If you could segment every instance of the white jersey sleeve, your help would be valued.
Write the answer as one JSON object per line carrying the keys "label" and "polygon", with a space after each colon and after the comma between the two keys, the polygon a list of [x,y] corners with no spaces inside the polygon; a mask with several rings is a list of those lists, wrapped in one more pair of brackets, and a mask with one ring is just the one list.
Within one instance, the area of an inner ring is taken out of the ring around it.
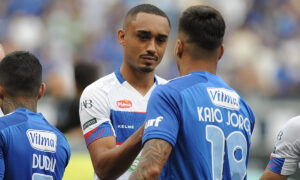
{"label": "white jersey sleeve", "polygon": [[274,151],[271,155],[269,165],[268,163],[268,168],[272,171],[278,174],[285,175],[291,175],[295,173],[298,167],[298,165],[300,161],[300,115],[289,120],[284,126],[278,134],[276,139]]}
{"label": "white jersey sleeve", "polygon": [[[80,117],[81,125],[85,139],[87,145],[100,138],[101,138],[101,135],[108,136],[115,136],[113,128],[111,124],[110,115],[110,107],[108,98],[107,93],[109,90],[103,83],[100,79],[89,86],[84,90],[81,96],[80,101],[79,113]],[[100,126],[107,127],[108,130],[105,131],[100,134],[99,129]]]}

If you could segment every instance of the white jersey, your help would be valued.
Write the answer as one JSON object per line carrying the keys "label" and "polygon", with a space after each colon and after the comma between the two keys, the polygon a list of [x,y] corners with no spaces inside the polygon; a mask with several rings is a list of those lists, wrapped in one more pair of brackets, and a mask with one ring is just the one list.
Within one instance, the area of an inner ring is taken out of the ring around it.
{"label": "white jersey", "polygon": [[[117,71],[99,79],[87,87],[81,95],[80,104],[80,109],[79,111],[81,124],[86,143],[87,146],[99,138],[110,136],[116,136],[117,145],[120,145],[129,137],[144,123],[148,100],[152,91],[156,85],[166,83],[167,81],[155,75],[155,83],[145,96],[143,96],[122,77],[119,70]],[[138,163],[139,157],[137,157],[128,171],[123,174],[119,179],[127,179]],[[95,174],[94,179],[98,179]]]}
{"label": "white jersey", "polygon": [[267,167],[272,171],[278,174],[285,175],[291,175],[295,173],[298,167],[298,165],[300,161],[300,115],[289,120],[284,126],[278,134],[276,139],[275,146],[273,153],[271,154],[269,163]]}
{"label": "white jersey", "polygon": [[1,108],[0,109],[0,117],[4,115]]}

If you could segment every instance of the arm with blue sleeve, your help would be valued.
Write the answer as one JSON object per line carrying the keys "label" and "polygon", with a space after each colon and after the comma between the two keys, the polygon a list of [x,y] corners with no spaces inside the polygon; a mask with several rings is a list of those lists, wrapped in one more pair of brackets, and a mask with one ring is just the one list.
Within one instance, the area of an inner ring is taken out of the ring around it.
{"label": "arm with blue sleeve", "polygon": [[179,125],[180,113],[178,104],[180,104],[180,98],[179,93],[175,90],[164,86],[160,86],[155,89],[151,96],[148,104],[145,129],[143,137],[143,143],[144,145],[140,162],[135,170],[131,175],[130,179],[158,179],[167,160],[176,142],[179,129]]}

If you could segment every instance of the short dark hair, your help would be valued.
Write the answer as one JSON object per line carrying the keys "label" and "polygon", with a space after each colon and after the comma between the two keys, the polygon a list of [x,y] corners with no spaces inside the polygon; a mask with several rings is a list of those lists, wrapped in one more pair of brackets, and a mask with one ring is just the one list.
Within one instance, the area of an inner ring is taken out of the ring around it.
{"label": "short dark hair", "polygon": [[188,42],[196,44],[197,46],[206,50],[214,50],[222,45],[226,26],[223,18],[221,14],[215,9],[208,6],[204,6],[198,5],[196,6],[192,6],[185,10],[181,16],[179,20],[179,32],[183,32],[188,38]]}
{"label": "short dark hair", "polygon": [[[169,25],[171,28],[171,24],[170,21],[168,17],[162,10],[155,6],[151,4],[141,4],[139,5],[138,5],[130,9],[126,15],[125,19],[125,23],[128,19],[130,16],[130,18],[135,17],[138,13],[142,13],[142,12],[144,13],[153,14],[164,17],[168,20]],[[125,25],[124,23],[124,27]]]}
{"label": "short dark hair", "polygon": [[20,96],[27,97],[33,97],[38,96],[39,89],[42,81],[42,67],[38,59],[34,55],[29,52],[25,51],[17,51],[10,53],[5,56],[0,63],[0,85],[3,86],[5,93],[11,97],[16,97]]}

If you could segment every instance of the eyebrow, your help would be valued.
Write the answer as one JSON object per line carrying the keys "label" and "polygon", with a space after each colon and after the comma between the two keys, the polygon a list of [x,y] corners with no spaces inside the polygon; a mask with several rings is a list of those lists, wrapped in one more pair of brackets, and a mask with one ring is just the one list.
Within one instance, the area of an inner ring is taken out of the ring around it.
{"label": "eyebrow", "polygon": [[[147,35],[151,35],[151,32],[150,31],[142,30],[137,30],[138,33]],[[157,35],[161,38],[168,38],[168,35],[164,34],[159,34]]]}

